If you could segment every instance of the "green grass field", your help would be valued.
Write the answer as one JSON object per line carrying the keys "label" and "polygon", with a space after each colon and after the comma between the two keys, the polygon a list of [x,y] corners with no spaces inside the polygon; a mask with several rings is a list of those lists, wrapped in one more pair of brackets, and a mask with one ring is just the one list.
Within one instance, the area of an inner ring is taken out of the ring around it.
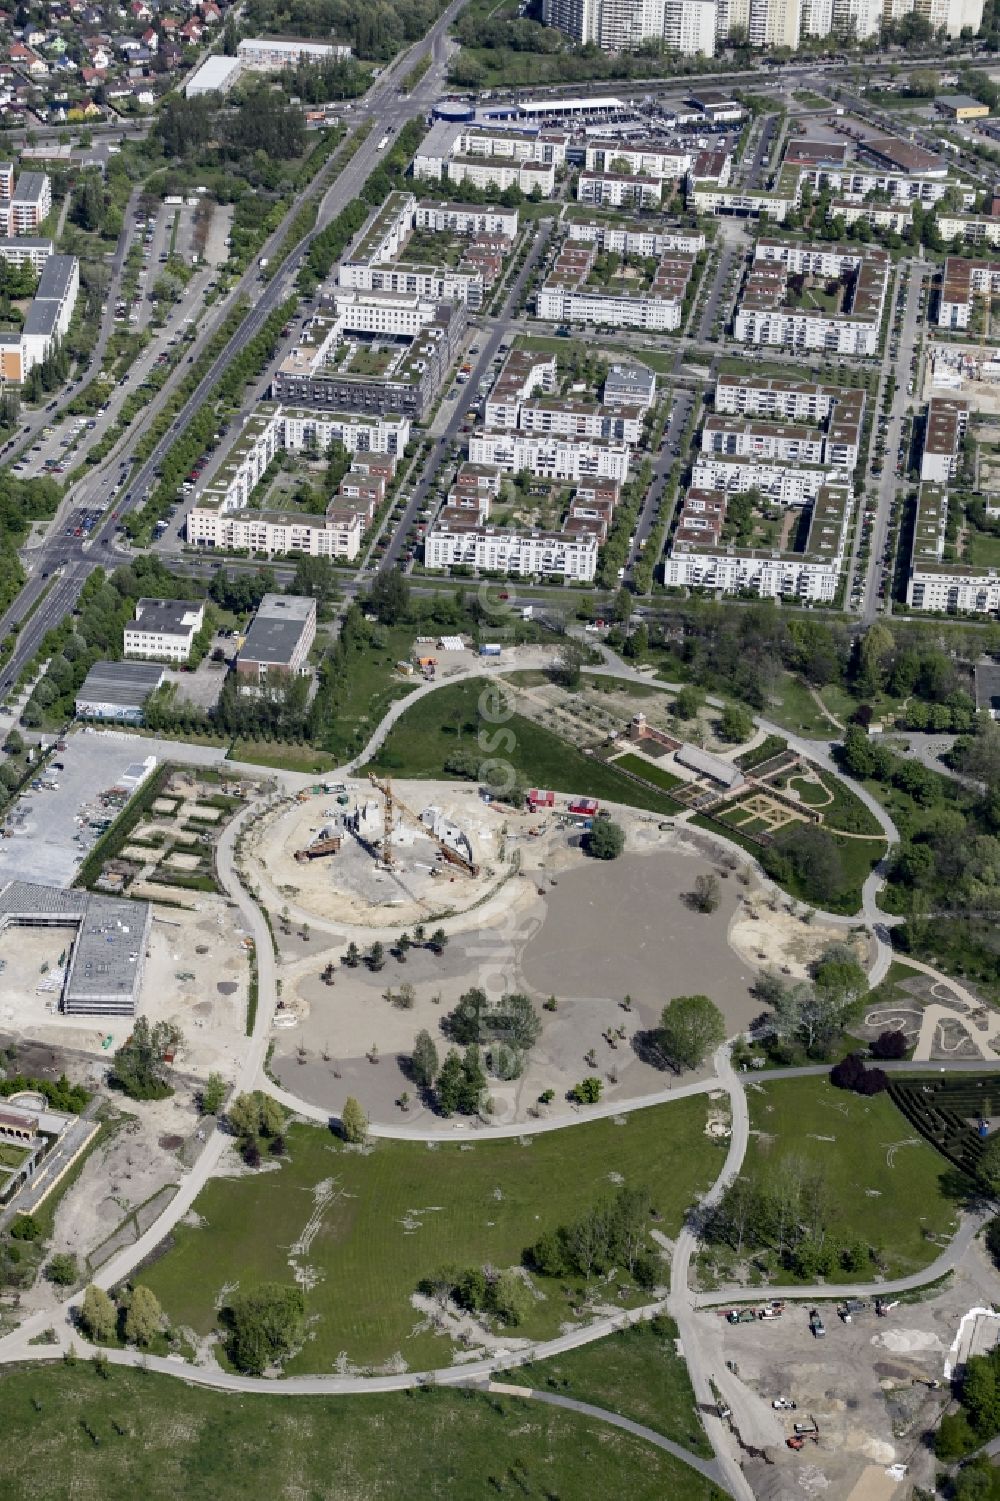
{"label": "green grass field", "polygon": [[834,1088],[825,1077],[772,1081],[749,1090],[751,1134],[744,1170],[748,1174],[780,1169],[781,1158],[794,1156],[823,1168],[826,1197],[836,1207],[837,1235],[842,1244],[858,1237],[881,1251],[891,1278],[918,1271],[939,1256],[943,1246],[928,1237],[949,1235],[957,1227],[955,1201],[949,1189],[951,1167],[925,1142],[921,1140],[885,1094],[868,1099]]}
{"label": "green grass field", "polygon": [[[667,794],[646,790],[617,773],[613,767],[586,756],[552,732],[515,713],[508,718],[483,724],[484,739],[502,746],[502,759],[535,785],[638,807],[665,815],[678,811],[678,805]],[[405,777],[442,777],[445,759],[458,752],[477,749],[478,706],[482,695],[495,692],[489,685],[474,681],[446,687],[419,700],[399,719],[370,765],[373,769]],[[511,734],[505,741],[498,741],[499,725]],[[482,750],[484,760],[498,751]]]}
{"label": "green grass field", "polygon": [[2,1492],[6,1501],[115,1501],[134,1495],[232,1501],[344,1501],[477,1501],[502,1495],[543,1497],[626,1496],[641,1501],[683,1496],[686,1501],[723,1501],[722,1493],[694,1471],[645,1442],[597,1420],[512,1397],[436,1390],[402,1394],[328,1398],[235,1395],[191,1388],[171,1377],[113,1368],[105,1381],[89,1363],[11,1368],[0,1376],[0,1400],[5,1446]]}
{"label": "green grass field", "polygon": [[[611,1189],[611,1174],[620,1173],[627,1183],[647,1184],[663,1217],[661,1228],[670,1236],[679,1230],[685,1210],[721,1167],[721,1148],[704,1136],[705,1101],[696,1097],[631,1114],[625,1126],[606,1119],[520,1140],[433,1145],[379,1141],[367,1155],[345,1148],[323,1128],[298,1125],[289,1131],[290,1156],[278,1170],[210,1182],[195,1203],[203,1227],[179,1226],[165,1255],[142,1274],[173,1321],[207,1335],[216,1325],[216,1302],[222,1287],[268,1279],[291,1280],[289,1250],[313,1213],[315,1185],[332,1179],[335,1191],[309,1249],[298,1260],[319,1275],[306,1297],[311,1337],[286,1368],[291,1372],[329,1371],[342,1351],[356,1365],[378,1364],[401,1352],[411,1370],[449,1364],[453,1349],[447,1340],[424,1329],[410,1299],[420,1280],[445,1266],[514,1265],[543,1231],[574,1218]],[[573,1287],[541,1278],[537,1284],[544,1294],[521,1333],[552,1338],[570,1314]]]}
{"label": "green grass field", "polygon": [[556,1357],[518,1368],[517,1380],[538,1389],[552,1391],[614,1411],[655,1430],[706,1459],[713,1455],[698,1412],[685,1361],[676,1351],[677,1327],[667,1315],[636,1326]]}
{"label": "green grass field", "polygon": [[328,753],[309,746],[298,746],[280,743],[268,744],[262,742],[244,739],[236,739],[227,753],[227,759],[241,763],[296,772],[320,774],[334,768],[338,763],[337,758]]}
{"label": "green grass field", "polygon": [[682,779],[661,767],[634,754],[628,753],[617,758],[612,764],[645,779],[666,790],[683,785]]}

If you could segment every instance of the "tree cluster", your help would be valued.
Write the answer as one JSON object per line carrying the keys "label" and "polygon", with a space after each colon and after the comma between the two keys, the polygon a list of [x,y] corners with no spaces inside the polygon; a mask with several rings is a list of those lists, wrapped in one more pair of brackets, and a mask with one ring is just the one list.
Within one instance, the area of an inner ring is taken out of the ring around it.
{"label": "tree cluster", "polygon": [[544,1233],[527,1252],[528,1264],[543,1275],[557,1277],[573,1275],[586,1278],[605,1275],[613,1269],[622,1268],[641,1288],[650,1289],[662,1277],[664,1270],[661,1260],[650,1248],[648,1238],[653,1202],[648,1188],[623,1186],[613,1194],[605,1197],[571,1223]]}
{"label": "tree cluster", "polygon": [[830,1074],[831,1083],[836,1087],[854,1092],[863,1096],[872,1096],[882,1092],[888,1087],[888,1077],[884,1070],[876,1067],[868,1068],[859,1053],[851,1053],[833,1067]]}
{"label": "tree cluster", "polygon": [[223,1310],[223,1320],[227,1330],[226,1351],[236,1369],[250,1375],[260,1376],[267,1370],[280,1364],[292,1351],[300,1339],[304,1328],[305,1302],[301,1287],[267,1282],[234,1294]]}
{"label": "tree cluster", "polygon": [[674,997],[663,1009],[657,1041],[660,1052],[670,1066],[678,1072],[698,1068],[707,1055],[724,1042],[726,1035],[725,1021],[718,1007],[704,994]]}
{"label": "tree cluster", "polygon": [[810,1057],[824,1058],[847,1024],[856,1017],[868,988],[867,977],[853,950],[847,945],[836,943],[826,947],[811,966],[809,981],[792,981],[774,971],[761,971],[754,984],[753,994],[768,1007],[768,1012],[755,1028],[755,1033],[777,1063],[791,1061],[802,1051]]}
{"label": "tree cluster", "polygon": [[135,1021],[131,1035],[113,1057],[109,1082],[135,1100],[149,1100],[166,1098],[174,1092],[167,1081],[165,1055],[179,1046],[183,1039],[179,1028],[162,1019],[151,1026],[146,1017],[140,1015]]}
{"label": "tree cluster", "polygon": [[442,1302],[449,1299],[461,1309],[474,1314],[484,1314],[506,1328],[522,1323],[533,1304],[532,1292],[523,1275],[516,1269],[502,1269],[486,1266],[462,1269],[444,1268],[432,1277],[424,1279],[419,1286],[419,1291]]}
{"label": "tree cluster", "polygon": [[845,1241],[838,1232],[838,1210],[823,1169],[798,1155],[787,1153],[755,1175],[742,1174],[728,1186],[709,1218],[705,1232],[707,1240],[729,1247],[737,1257],[768,1251],[776,1255],[780,1265],[795,1272],[801,1280],[809,1282],[840,1269],[855,1275],[866,1270],[878,1256],[878,1250],[854,1239]]}

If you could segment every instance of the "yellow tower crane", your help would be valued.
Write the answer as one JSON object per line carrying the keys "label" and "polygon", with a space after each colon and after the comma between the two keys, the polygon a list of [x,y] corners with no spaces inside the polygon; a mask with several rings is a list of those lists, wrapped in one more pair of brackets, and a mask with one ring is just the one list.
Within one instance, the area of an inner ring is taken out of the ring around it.
{"label": "yellow tower crane", "polygon": [[457,866],[468,874],[474,876],[480,874],[478,865],[447,844],[443,839],[432,831],[421,819],[394,791],[389,778],[381,779],[374,773],[369,773],[369,780],[374,789],[381,794],[384,801],[384,825],[381,855],[383,864],[390,869],[395,863],[391,843],[394,813],[397,809],[402,817],[406,818],[437,846],[446,861]]}

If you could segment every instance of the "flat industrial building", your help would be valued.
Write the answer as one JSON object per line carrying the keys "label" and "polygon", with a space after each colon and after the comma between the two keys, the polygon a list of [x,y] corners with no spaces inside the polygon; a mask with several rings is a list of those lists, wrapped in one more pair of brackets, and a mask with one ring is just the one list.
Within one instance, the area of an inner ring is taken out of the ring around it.
{"label": "flat industrial building", "polygon": [[75,929],[60,1000],[62,1012],[72,1015],[136,1015],[152,915],[150,904],[99,895],[82,889],[63,890],[38,883],[11,881],[0,890],[0,932],[10,926],[67,927]]}
{"label": "flat industrial building", "polygon": [[165,675],[164,668],[155,664],[126,661],[102,661],[94,664],[76,695],[76,712],[79,717],[135,724],[141,723],[145,704],[149,697],[161,684]]}

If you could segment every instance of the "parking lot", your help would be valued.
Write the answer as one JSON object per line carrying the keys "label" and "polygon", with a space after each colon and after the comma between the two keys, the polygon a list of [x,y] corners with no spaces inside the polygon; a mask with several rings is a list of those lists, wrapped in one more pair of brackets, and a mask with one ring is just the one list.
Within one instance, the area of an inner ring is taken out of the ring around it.
{"label": "parking lot", "polygon": [[[143,762],[148,753],[142,739],[118,740],[78,732],[70,735],[39,773],[40,786],[30,786],[8,811],[0,847],[0,886],[10,880],[27,880],[68,887],[89,849],[147,773]],[[123,789],[124,796],[106,797],[116,786]]]}

